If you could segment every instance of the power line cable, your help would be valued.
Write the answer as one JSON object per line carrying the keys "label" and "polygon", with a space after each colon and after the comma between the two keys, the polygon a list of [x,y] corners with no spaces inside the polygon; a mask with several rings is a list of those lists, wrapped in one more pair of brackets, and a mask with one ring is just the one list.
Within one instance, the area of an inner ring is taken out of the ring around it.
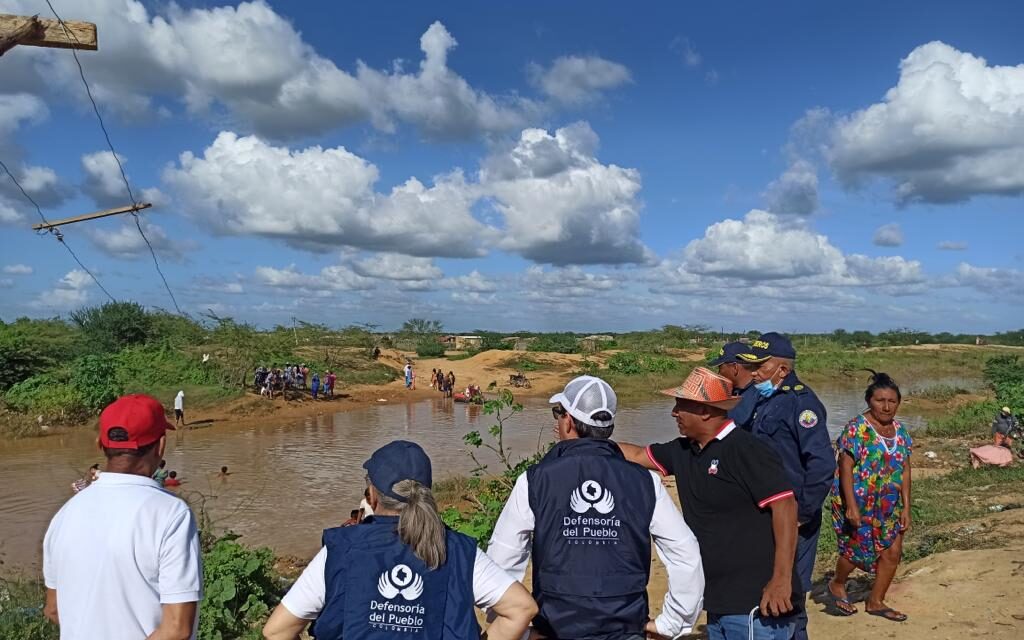
{"label": "power line cable", "polygon": [[[69,253],[82,270],[89,275],[102,292],[113,302],[118,302],[101,283],[98,279],[83,263],[67,243],[62,233],[58,230],[51,227],[47,231],[53,235],[58,241]],[[49,223],[35,199],[27,192],[9,169],[6,164],[0,161],[0,166],[15,185],[24,196],[33,205],[45,225]],[[41,230],[40,234],[46,232]]]}
{"label": "power line cable", "polygon": [[[138,207],[123,165],[112,143],[110,136],[91,90],[75,48],[70,48],[78,69],[80,77],[99,123],[108,147],[118,167],[133,207]],[[133,217],[137,229],[148,248],[155,267],[174,306],[179,315],[185,315],[180,308],[163,272],[153,246],[143,230],[137,209],[130,212]],[[80,44],[76,36],[66,25],[53,6],[50,0],[45,0],[48,6],[62,28],[66,37]]]}

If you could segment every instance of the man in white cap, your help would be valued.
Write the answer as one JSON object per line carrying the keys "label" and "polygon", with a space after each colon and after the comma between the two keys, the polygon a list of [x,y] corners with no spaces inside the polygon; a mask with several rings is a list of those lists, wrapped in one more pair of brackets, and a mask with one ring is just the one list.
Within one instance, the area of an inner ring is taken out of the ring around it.
{"label": "man in white cap", "polygon": [[[698,543],[656,475],[626,460],[615,443],[610,441],[617,403],[615,393],[604,380],[581,375],[550,399],[558,441],[542,461],[520,475],[498,520],[487,552],[493,561],[521,581],[531,554],[533,558],[532,589],[540,610],[534,621],[534,630],[543,637],[588,640],[642,639],[648,634],[672,638],[692,630],[702,606],[704,579]],[[646,587],[650,574],[651,538],[666,569],[669,584],[660,616],[650,620]]]}

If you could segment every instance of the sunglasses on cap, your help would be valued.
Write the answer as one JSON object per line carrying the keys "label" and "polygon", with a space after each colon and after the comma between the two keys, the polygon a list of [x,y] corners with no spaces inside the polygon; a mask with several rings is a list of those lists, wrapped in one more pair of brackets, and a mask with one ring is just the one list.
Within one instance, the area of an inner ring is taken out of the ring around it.
{"label": "sunglasses on cap", "polygon": [[556,405],[551,408],[553,417],[557,420],[567,415],[568,415],[568,411],[560,405]]}

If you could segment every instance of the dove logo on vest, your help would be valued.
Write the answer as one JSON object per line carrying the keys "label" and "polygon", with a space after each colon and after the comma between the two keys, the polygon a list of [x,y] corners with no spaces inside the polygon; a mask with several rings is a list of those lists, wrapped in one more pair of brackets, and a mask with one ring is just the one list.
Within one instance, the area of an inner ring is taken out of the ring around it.
{"label": "dove logo on vest", "polygon": [[[563,516],[563,535],[571,544],[589,545],[617,544],[621,522],[612,512],[615,507],[615,499],[611,491],[603,487],[596,480],[587,480],[570,493],[569,506],[574,514]],[[586,516],[591,511],[596,512],[594,516]]]}
{"label": "dove logo on vest", "polygon": [[423,627],[426,610],[422,604],[414,603],[423,595],[424,585],[423,578],[404,564],[399,564],[389,570],[381,573],[377,585],[378,591],[386,600],[371,600],[370,605],[369,621],[372,627],[391,631],[408,632],[419,632]]}

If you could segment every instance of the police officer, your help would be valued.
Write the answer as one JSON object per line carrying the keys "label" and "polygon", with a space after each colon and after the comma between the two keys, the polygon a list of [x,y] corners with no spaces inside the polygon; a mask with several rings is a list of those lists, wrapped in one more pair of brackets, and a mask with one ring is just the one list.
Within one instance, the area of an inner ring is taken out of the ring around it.
{"label": "police officer", "polygon": [[[799,380],[794,369],[796,352],[790,340],[780,333],[770,332],[764,334],[749,344],[745,352],[739,354],[740,361],[757,367],[753,371],[754,386],[761,398],[752,421],[752,433],[772,444],[781,457],[788,477],[796,493],[799,523],[796,568],[805,592],[809,592],[820,530],[822,505],[831,485],[836,467],[835,456],[827,430],[825,408],[811,389]],[[795,640],[807,640],[807,619],[805,608],[798,616],[794,636]]]}
{"label": "police officer", "polygon": [[718,373],[730,381],[733,386],[733,395],[740,397],[740,402],[728,412],[728,417],[739,427],[747,431],[751,430],[755,409],[761,397],[754,385],[751,369],[753,365],[749,365],[742,362],[739,356],[747,351],[747,345],[740,342],[731,342],[726,344],[721,348],[717,357],[709,363],[709,366],[717,367]]}
{"label": "police officer", "polygon": [[369,502],[375,514],[358,525],[324,530],[323,546],[278,606],[264,628],[264,637],[273,640],[297,640],[309,620],[316,620],[311,633],[317,640],[368,640],[406,638],[420,640],[479,640],[480,632],[472,606],[487,608],[495,615],[487,634],[492,638],[519,640],[538,608],[524,587],[493,563],[476,546],[474,539],[444,528],[431,492],[432,479],[431,462],[419,445],[405,441],[395,441],[377,450],[365,464],[369,486]]}
{"label": "police officer", "polygon": [[[700,612],[704,579],[698,543],[656,475],[626,460],[615,443],[609,440],[615,425],[616,396],[605,380],[581,375],[550,399],[559,441],[541,462],[520,475],[498,521],[487,554],[515,577],[521,579],[533,554],[533,593],[541,610],[534,621],[535,631],[545,638],[610,640],[642,638],[648,633],[672,638],[691,630]],[[668,575],[668,590],[660,616],[650,621],[646,588],[650,572],[652,538]]]}

